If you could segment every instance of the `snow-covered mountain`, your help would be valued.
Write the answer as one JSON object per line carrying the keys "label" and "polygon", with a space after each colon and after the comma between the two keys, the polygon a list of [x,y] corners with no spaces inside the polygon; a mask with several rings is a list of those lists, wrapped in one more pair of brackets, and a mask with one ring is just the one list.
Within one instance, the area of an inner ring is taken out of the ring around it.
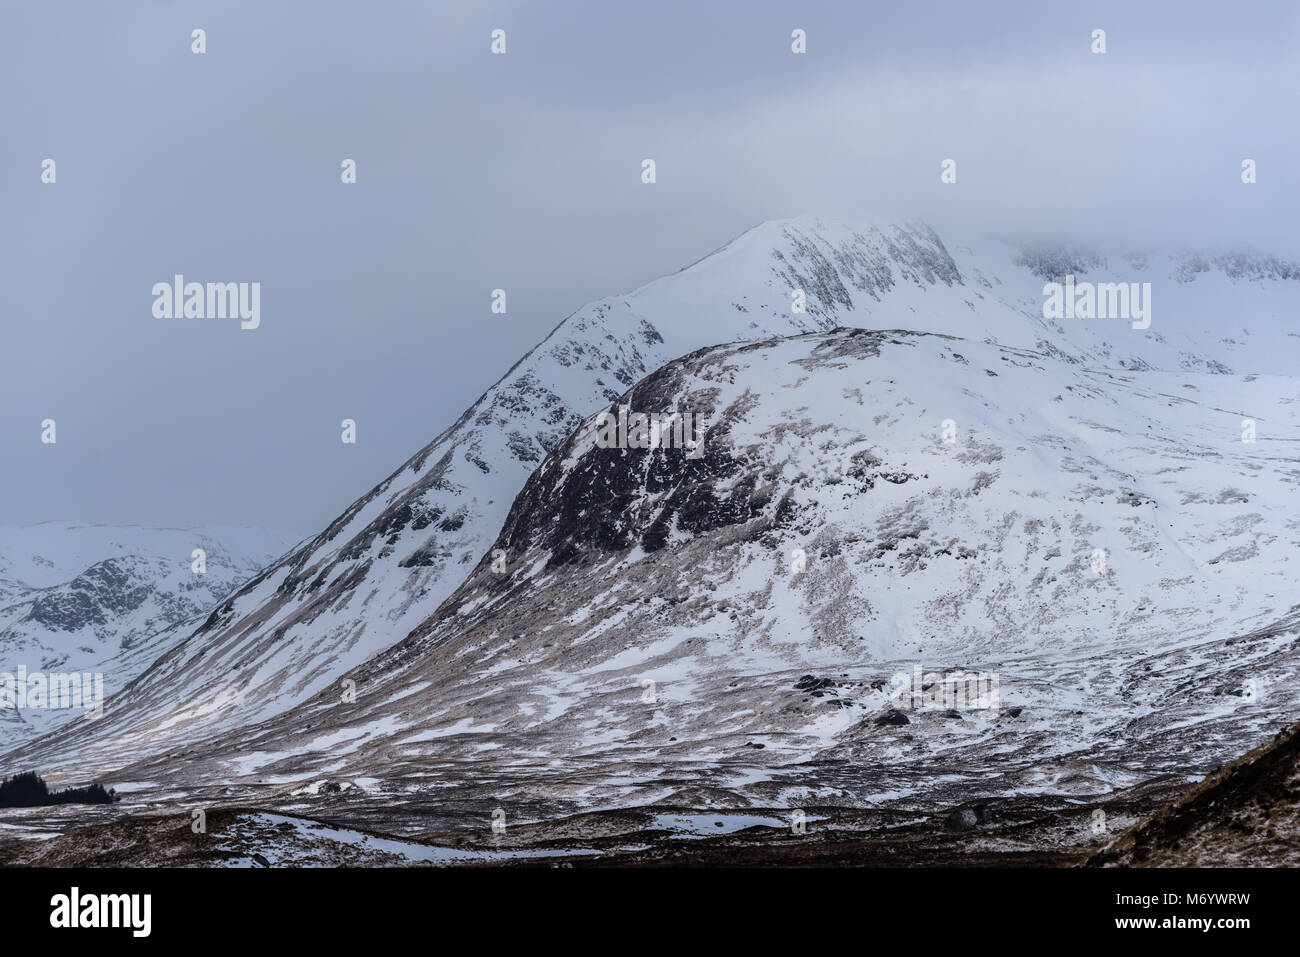
{"label": "snow-covered mountain", "polygon": [[[493,545],[447,603],[402,642],[351,673],[356,700],[333,687],[277,718],[182,751],[149,755],[120,774],[158,794],[202,790],[299,809],[328,799],[322,783],[343,780],[373,791],[360,808],[331,810],[332,815],[389,813],[387,829],[427,829],[426,806],[459,807],[482,822],[496,805],[526,817],[653,803],[776,808],[897,803],[912,808],[952,806],[970,798],[1045,793],[1094,797],[1162,775],[1202,775],[1292,721],[1300,663],[1300,605],[1294,592],[1300,419],[1292,377],[1094,370],[1035,352],[929,334],[845,330],[700,350],[640,380],[619,402],[634,410],[706,413],[705,450],[600,448],[597,417],[588,418],[527,480]],[[987,676],[996,697],[909,707],[899,695],[919,666],[930,685],[958,674]],[[1269,423],[1270,441],[1241,442],[1242,415]],[[73,760],[82,744],[72,737],[45,751],[46,760]]]}
{"label": "snow-covered mountain", "polygon": [[[210,610],[214,604],[284,552],[295,541],[283,532],[238,527],[177,529],[50,522],[37,525],[0,527],[0,673],[16,677],[20,673],[102,673],[106,693],[119,690],[173,642],[189,633],[181,626]],[[80,715],[63,709],[42,707],[9,707],[0,712],[0,741],[10,744]],[[196,564],[195,549],[203,550],[202,565]]]}
{"label": "snow-covered mountain", "polygon": [[[1194,401],[1194,388],[1214,389],[1222,415],[1245,415],[1251,385],[1293,372],[1300,339],[1287,325],[1300,304],[1300,267],[1264,256],[1111,255],[1071,249],[1031,249],[949,238],[917,225],[846,226],[813,220],[764,223],[689,268],[630,293],[594,302],[566,319],[446,430],[318,535],[248,583],[139,677],[94,726],[79,727],[11,755],[6,764],[40,765],[49,775],[90,773],[265,720],[320,692],[427,621],[484,555],[530,472],[586,417],[665,362],[708,345],[857,326],[936,332],[1033,351],[1019,362],[1054,361],[1053,369],[1082,372],[1086,367],[1141,370],[1154,390],[1162,372],[1217,373],[1169,385],[1169,407]],[[1065,273],[1093,281],[1152,282],[1151,328],[1137,331],[1125,320],[1044,320],[1042,283]],[[1259,414],[1260,448],[1279,449],[1284,406],[1268,406]],[[956,403],[950,417],[960,423],[976,414],[968,403]],[[806,296],[806,312],[791,310],[798,289]],[[911,402],[922,402],[927,385],[915,381]],[[899,633],[899,649],[914,637]]]}

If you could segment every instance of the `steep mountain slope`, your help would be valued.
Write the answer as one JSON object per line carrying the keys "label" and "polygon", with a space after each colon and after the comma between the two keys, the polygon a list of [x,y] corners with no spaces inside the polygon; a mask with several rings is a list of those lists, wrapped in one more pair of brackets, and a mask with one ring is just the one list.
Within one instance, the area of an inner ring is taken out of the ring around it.
{"label": "steep mountain slope", "polygon": [[[428,810],[482,823],[497,805],[515,818],[662,801],[678,806],[769,807],[875,804],[937,809],[995,795],[1099,795],[1162,776],[1201,775],[1290,720],[1292,683],[1300,678],[1300,609],[1293,592],[1300,427],[1293,378],[1091,370],[1037,353],[928,334],[844,330],[700,350],[644,378],[621,401],[635,411],[701,412],[708,417],[703,450],[600,448],[597,416],[587,419],[527,480],[490,551],[443,607],[399,644],[348,674],[356,695],[332,687],[276,719],[170,753],[151,752],[114,778],[132,791],[312,807],[331,800],[327,781],[344,781],[369,793],[329,810],[334,817],[385,815],[385,830],[428,828]],[[926,687],[983,672],[993,698],[908,704],[900,695],[919,665]],[[68,735],[41,751],[48,767],[73,766],[89,747],[125,762],[133,748],[106,752],[99,738]],[[1270,422],[1270,441],[1240,442],[1242,415]]]}
{"label": "steep mountain slope", "polygon": [[[882,225],[859,228],[803,220],[762,224],[690,268],[628,294],[598,301],[570,316],[444,432],[322,532],[244,588],[139,678],[92,732],[83,728],[75,737],[88,769],[115,766],[139,754],[264,720],[326,687],[426,619],[463,579],[495,536],[511,501],[533,468],[585,417],[662,363],[697,348],[721,342],[829,329],[838,325],[912,328],[1035,349],[1066,363],[1243,372],[1289,371],[1299,341],[1279,321],[1300,303],[1300,269],[1268,259],[1222,259],[1199,272],[1187,257],[1152,258],[1140,263],[1072,251],[1019,251],[995,244],[946,243],[927,227]],[[1155,281],[1155,318],[1150,330],[1132,330],[1124,320],[1052,321],[1042,319],[1042,280],[1064,268],[1092,277]],[[24,751],[13,760],[49,766],[63,742]],[[1219,307],[1230,298],[1251,335],[1226,329]],[[792,291],[805,292],[807,312],[792,313]]]}
{"label": "steep mountain slope", "polygon": [[[221,599],[281,554],[294,542],[286,533],[246,528],[169,529],[54,523],[0,529],[0,673],[10,675],[58,672],[103,673],[105,694],[120,689],[185,632],[181,626],[209,610]],[[0,743],[11,744],[80,715],[82,710],[12,706],[0,712]],[[194,571],[194,549],[205,551],[202,573]]]}

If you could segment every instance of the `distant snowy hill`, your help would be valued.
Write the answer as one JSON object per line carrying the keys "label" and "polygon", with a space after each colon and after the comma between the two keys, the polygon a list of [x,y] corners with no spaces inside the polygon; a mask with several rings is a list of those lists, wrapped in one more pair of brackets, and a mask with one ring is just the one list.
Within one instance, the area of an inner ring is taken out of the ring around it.
{"label": "distant snowy hill", "polygon": [[[37,525],[0,527],[0,672],[17,677],[20,667],[27,673],[103,672],[106,692],[120,689],[185,632],[175,627],[208,612],[214,604],[294,544],[286,533],[244,528],[171,529],[50,522]],[[40,708],[9,708],[0,713],[0,741],[11,743],[75,717],[79,712]],[[193,571],[193,550],[204,550],[204,572]]]}
{"label": "distant snowy hill", "polygon": [[[100,721],[25,749],[4,763],[38,764],[49,774],[120,766],[146,755],[264,721],[330,686],[430,618],[486,553],[530,473],[586,418],[655,369],[703,346],[855,326],[937,332],[1033,352],[1021,362],[1053,361],[1053,370],[1107,369],[1151,375],[1132,388],[1167,394],[1160,401],[1172,410],[1197,401],[1197,388],[1217,396],[1215,428],[1236,430],[1270,375],[1293,375],[1300,343],[1289,319],[1300,309],[1300,267],[1263,256],[1134,255],[1011,246],[940,235],[925,226],[884,224],[855,227],[809,219],[762,224],[688,268],[629,293],[593,302],[566,319],[446,430],[315,537],[248,583],[137,678]],[[1125,320],[1044,320],[1043,283],[1064,274],[1091,281],[1152,282],[1151,328],[1137,331]],[[1280,400],[1259,405],[1260,450],[1280,451],[1290,425]],[[1108,426],[1128,434],[1147,426],[1117,420]],[[977,411],[962,403],[951,416],[961,422]],[[806,296],[806,312],[791,311],[796,291]],[[1202,378],[1168,380],[1171,373],[1201,373]],[[1106,393],[1109,383],[1093,381],[1085,388]],[[996,373],[1013,360],[989,359]],[[922,391],[907,399],[931,407]],[[914,638],[900,632],[898,648]]]}

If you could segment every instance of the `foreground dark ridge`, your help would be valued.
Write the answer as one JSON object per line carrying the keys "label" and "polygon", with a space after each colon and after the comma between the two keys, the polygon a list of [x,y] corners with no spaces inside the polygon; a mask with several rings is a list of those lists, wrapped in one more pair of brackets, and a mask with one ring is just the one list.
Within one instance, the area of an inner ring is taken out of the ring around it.
{"label": "foreground dark ridge", "polygon": [[1090,866],[1203,867],[1210,866],[1247,866],[1300,867],[1300,725],[1296,725],[1211,775],[1172,804],[1138,824],[1088,861]]}

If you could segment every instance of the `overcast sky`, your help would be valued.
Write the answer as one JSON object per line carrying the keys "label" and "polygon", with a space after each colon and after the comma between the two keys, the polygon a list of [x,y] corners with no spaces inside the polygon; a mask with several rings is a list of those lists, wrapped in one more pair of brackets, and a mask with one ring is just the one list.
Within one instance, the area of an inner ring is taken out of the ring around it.
{"label": "overcast sky", "polygon": [[[60,520],[171,525],[242,524],[313,533],[435,435],[567,313],[686,265],[760,220],[811,213],[840,218],[907,216],[1011,237],[1032,234],[1131,242],[1244,242],[1294,257],[1300,179],[1298,3],[1028,3],[810,2],[458,2],[61,2],[1,0],[0,38],[0,524]],[[151,287],[179,272],[196,281],[259,281],[262,326],[155,320]],[[1260,183],[1245,190],[1238,179],[1242,157],[1257,159]],[[958,188],[938,183],[938,162],[958,159]],[[490,314],[490,291],[508,290],[508,316]],[[357,446],[338,441],[342,418],[358,421]],[[640,184],[642,158],[657,160],[658,184]],[[807,30],[808,54],[790,54],[790,31]],[[493,28],[507,30],[507,55],[488,52]],[[1107,55],[1089,53],[1092,29],[1107,30]],[[40,422],[57,420],[57,445],[40,444]],[[357,160],[358,184],[340,183],[342,159]],[[191,54],[192,29],[206,29],[207,53]],[[57,183],[41,183],[43,159],[57,161]]]}

